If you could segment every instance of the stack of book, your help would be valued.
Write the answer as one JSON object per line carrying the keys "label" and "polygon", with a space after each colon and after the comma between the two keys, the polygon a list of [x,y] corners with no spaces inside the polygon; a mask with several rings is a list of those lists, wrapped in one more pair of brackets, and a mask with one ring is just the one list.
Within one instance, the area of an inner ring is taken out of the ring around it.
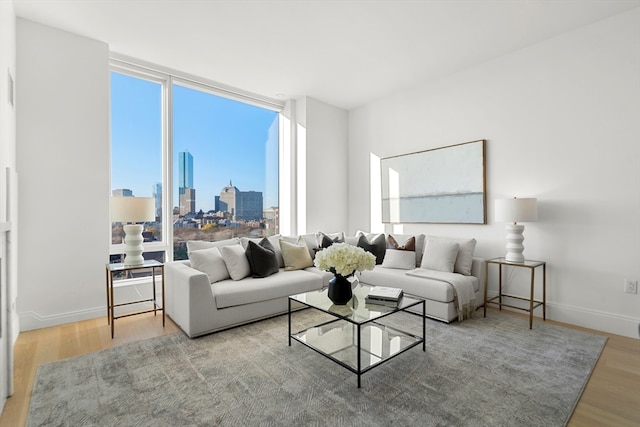
{"label": "stack of book", "polygon": [[397,306],[403,295],[403,290],[399,288],[386,287],[378,286],[374,286],[365,298],[365,303],[370,304],[374,304],[390,306]]}

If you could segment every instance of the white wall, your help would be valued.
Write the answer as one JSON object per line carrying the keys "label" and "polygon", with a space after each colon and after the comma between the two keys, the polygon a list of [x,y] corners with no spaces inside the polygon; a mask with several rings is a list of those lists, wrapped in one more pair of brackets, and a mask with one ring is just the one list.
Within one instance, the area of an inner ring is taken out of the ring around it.
{"label": "white wall", "polygon": [[18,311],[20,315],[21,331],[106,315],[106,300],[104,263],[108,261],[108,245],[109,145],[109,52],[106,44],[18,18],[17,25],[17,162],[20,175],[19,198],[20,220],[19,228],[20,242],[18,255],[19,283]]}
{"label": "white wall", "polygon": [[298,223],[299,233],[323,231],[329,233],[345,230],[347,226],[348,194],[348,112],[344,110],[309,97],[296,100],[298,129],[297,133],[298,143],[298,156],[303,159],[298,165],[298,175],[303,175],[298,183],[299,205],[299,213],[303,216]]}
{"label": "white wall", "polygon": [[13,2],[0,2],[0,284],[0,301],[2,305],[0,312],[0,326],[2,339],[0,339],[0,411],[3,406],[7,395],[13,393],[13,347],[19,332],[19,321],[16,306],[18,276],[17,271],[17,198],[16,143],[15,83],[16,79],[16,20]]}
{"label": "white wall", "polygon": [[[494,224],[493,200],[505,197],[537,197],[539,201],[539,221],[525,225],[525,256],[548,261],[548,314],[553,319],[637,338],[640,319],[640,295],[623,293],[623,279],[640,280],[640,36],[640,10],[636,9],[486,63],[437,82],[408,90],[350,112],[349,162],[351,171],[349,186],[349,230],[380,228],[378,212],[369,210],[379,204],[370,197],[370,155],[385,157],[480,139],[487,139],[487,177],[488,225],[457,225],[407,224],[402,227],[405,232],[474,237],[478,239],[477,255],[488,258],[504,255],[504,224]],[[519,289],[528,275],[522,269],[511,272],[510,285]]]}

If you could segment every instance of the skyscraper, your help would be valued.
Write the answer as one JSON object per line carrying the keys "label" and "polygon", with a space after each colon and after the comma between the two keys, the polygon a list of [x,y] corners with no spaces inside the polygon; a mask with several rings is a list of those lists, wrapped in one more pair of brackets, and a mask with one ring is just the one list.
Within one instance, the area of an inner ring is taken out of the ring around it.
{"label": "skyscraper", "polygon": [[179,170],[178,183],[180,191],[180,194],[183,194],[183,188],[193,188],[193,156],[187,151],[185,152],[179,152]]}
{"label": "skyscraper", "polygon": [[180,214],[184,215],[188,213],[195,212],[195,190],[193,187],[193,156],[187,151],[179,153],[179,173],[178,177],[179,193],[179,205]]}
{"label": "skyscraper", "polygon": [[220,196],[215,196],[215,209],[218,211],[228,212],[234,220],[260,220],[263,216],[263,199],[262,192],[250,191],[241,191],[230,182],[228,186],[224,187],[221,191]]}
{"label": "skyscraper", "polygon": [[155,214],[157,221],[162,215],[162,184],[158,182],[153,185],[153,189],[152,192],[155,202]]}

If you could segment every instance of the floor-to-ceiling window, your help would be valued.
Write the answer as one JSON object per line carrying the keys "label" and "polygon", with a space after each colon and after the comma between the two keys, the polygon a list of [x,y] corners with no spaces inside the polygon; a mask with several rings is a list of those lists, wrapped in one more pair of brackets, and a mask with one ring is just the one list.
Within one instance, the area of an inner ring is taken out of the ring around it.
{"label": "floor-to-ceiling window", "polygon": [[219,96],[204,88],[182,83],[172,85],[173,197],[173,238],[175,259],[187,259],[186,242],[190,240],[220,240],[232,237],[259,237],[276,234],[278,226],[278,112]]}
{"label": "floor-to-ceiling window", "polygon": [[[162,209],[164,129],[165,123],[164,103],[166,82],[162,79],[116,71],[111,71],[111,197],[145,197],[154,199],[155,217],[144,223],[143,235],[146,249],[145,258],[152,258],[165,261],[163,224],[166,220]],[[111,222],[111,262],[122,262],[124,231],[122,221]]]}
{"label": "floor-to-ceiling window", "polygon": [[[111,187],[112,197],[154,197],[156,220],[144,222],[145,257],[164,260],[186,259],[186,241],[191,240],[220,240],[232,237],[256,237],[273,235],[279,231],[278,183],[279,153],[278,109],[255,102],[244,102],[241,97],[226,96],[207,85],[162,73],[137,72],[115,66],[111,73]],[[111,262],[119,262],[123,251],[121,222],[111,223]]]}

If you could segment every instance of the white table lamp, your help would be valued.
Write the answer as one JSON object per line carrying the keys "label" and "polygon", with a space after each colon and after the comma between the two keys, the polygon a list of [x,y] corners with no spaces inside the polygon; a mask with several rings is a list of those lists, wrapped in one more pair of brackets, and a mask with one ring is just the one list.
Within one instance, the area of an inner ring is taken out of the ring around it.
{"label": "white table lamp", "polygon": [[506,231],[507,229],[507,239],[505,260],[509,262],[522,263],[525,259],[523,254],[524,248],[523,244],[524,238],[523,234],[524,226],[517,223],[522,222],[535,222],[537,219],[537,198],[518,198],[514,197],[513,199],[500,199],[495,201],[495,218],[496,222],[507,222]]}
{"label": "white table lamp", "polygon": [[144,263],[142,242],[144,241],[142,234],[143,230],[143,226],[135,223],[155,220],[155,199],[151,197],[111,197],[110,204],[111,221],[125,223],[123,227],[125,234],[125,257],[124,264],[127,266],[138,266]]}

